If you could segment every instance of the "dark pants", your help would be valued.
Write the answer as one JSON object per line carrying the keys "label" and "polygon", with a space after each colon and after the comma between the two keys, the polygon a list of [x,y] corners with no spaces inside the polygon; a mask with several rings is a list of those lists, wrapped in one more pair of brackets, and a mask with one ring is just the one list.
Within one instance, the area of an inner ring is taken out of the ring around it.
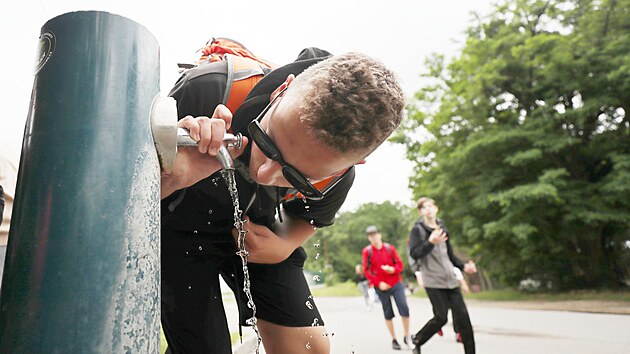
{"label": "dark pants", "polygon": [[375,288],[377,294],[381,302],[384,314],[385,320],[390,320],[395,316],[392,305],[391,301],[391,297],[394,297],[398,311],[401,317],[409,317],[409,310],[406,298],[404,285],[399,281],[395,286],[388,290],[384,291]]}
{"label": "dark pants", "polygon": [[[185,354],[232,354],[231,341],[220,288],[219,275],[235,293],[240,316],[240,324],[245,325],[245,321],[252,316],[252,310],[247,307],[247,298],[243,291],[243,272],[241,260],[235,253],[237,248],[234,243],[219,244],[209,236],[200,233],[172,231],[162,229],[161,258],[162,262],[161,275],[161,311],[162,327],[169,346],[168,353]],[[257,310],[257,318],[279,325],[289,327],[305,327],[324,324],[312,296],[303,272],[303,265],[306,258],[306,252],[300,247],[284,261],[277,264],[248,264],[252,296]]]}
{"label": "dark pants", "polygon": [[433,307],[434,317],[428,321],[420,331],[416,335],[414,341],[420,345],[425,343],[447,323],[448,310],[451,309],[453,313],[453,320],[457,322],[457,327],[461,334],[466,354],[475,354],[475,348],[474,335],[468,312],[461,293],[460,288],[450,289],[443,289],[427,288],[425,289]]}

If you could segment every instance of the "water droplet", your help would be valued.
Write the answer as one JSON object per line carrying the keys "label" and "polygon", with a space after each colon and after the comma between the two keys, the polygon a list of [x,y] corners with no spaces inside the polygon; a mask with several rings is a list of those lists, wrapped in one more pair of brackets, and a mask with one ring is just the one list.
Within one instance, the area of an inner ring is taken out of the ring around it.
{"label": "water droplet", "polygon": [[198,232],[199,231],[195,230],[194,229],[193,234],[197,235],[195,234],[198,234]]}
{"label": "water droplet", "polygon": [[314,318],[314,320],[312,324],[310,325],[313,326],[318,326],[318,318]]}
{"label": "water droplet", "polygon": [[310,342],[307,342],[306,345],[306,349],[310,350],[311,348]]}
{"label": "water droplet", "polygon": [[212,223],[209,221],[206,223],[209,225]]}
{"label": "water droplet", "polygon": [[314,275],[313,278],[314,281],[321,281],[321,276],[317,275]]}
{"label": "water droplet", "polygon": [[310,220],[310,224],[313,225],[314,225],[314,220]]}
{"label": "water droplet", "polygon": [[316,243],[315,242],[314,247],[319,248],[321,246],[320,243]]}
{"label": "water droplet", "polygon": [[201,251],[202,250],[202,246],[199,246],[199,250]]}
{"label": "water droplet", "polygon": [[211,215],[213,212],[213,210],[211,209],[208,210],[208,215]]}
{"label": "water droplet", "polygon": [[314,308],[311,302],[310,301],[306,301],[305,303],[306,307],[310,310],[314,310],[312,309]]}
{"label": "water droplet", "polygon": [[315,256],[316,261],[318,258],[319,260],[320,254],[320,253],[317,253]]}
{"label": "water droplet", "polygon": [[188,289],[190,290],[192,288],[189,284]]}

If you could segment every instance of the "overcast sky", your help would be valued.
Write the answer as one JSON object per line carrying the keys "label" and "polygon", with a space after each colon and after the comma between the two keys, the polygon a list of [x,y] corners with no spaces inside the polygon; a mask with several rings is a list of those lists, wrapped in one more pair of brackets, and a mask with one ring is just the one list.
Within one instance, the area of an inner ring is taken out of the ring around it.
{"label": "overcast sky", "polygon": [[[46,0],[24,0],[11,3],[11,10],[7,11],[7,4],[0,13],[0,66],[2,82],[0,89],[0,143],[13,150],[18,160],[33,81],[33,71],[36,49],[41,28],[49,19],[68,12],[84,10],[105,11],[124,16],[141,24],[154,34],[160,45],[162,94],[165,95],[178,77],[176,63],[194,61],[198,56],[197,50],[211,37],[226,37],[236,39],[258,55],[279,64],[291,62],[304,47],[316,46],[336,54],[349,51],[360,51],[379,59],[398,74],[408,97],[420,88],[424,59],[434,51],[449,56],[456,54],[463,46],[464,30],[472,19],[471,12],[488,13],[494,0],[398,0],[386,1],[364,0],[323,0],[303,3],[298,0],[266,1],[221,1],[175,2],[120,0],[98,1]],[[366,164],[357,167],[357,179],[342,210],[351,210],[363,203],[389,200],[411,203],[412,196],[406,185],[412,166],[405,158],[403,147],[386,143],[368,158]]]}

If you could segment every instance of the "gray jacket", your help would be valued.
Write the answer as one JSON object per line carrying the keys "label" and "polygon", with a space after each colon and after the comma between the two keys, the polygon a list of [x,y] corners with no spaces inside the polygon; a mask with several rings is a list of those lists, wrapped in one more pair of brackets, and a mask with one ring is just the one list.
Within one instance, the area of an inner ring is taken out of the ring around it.
{"label": "gray jacket", "polygon": [[447,241],[434,245],[427,240],[434,229],[425,225],[422,220],[417,221],[410,232],[408,248],[410,257],[420,264],[420,268],[424,285],[426,288],[449,289],[459,288],[460,284],[456,278],[453,269],[454,266],[463,271],[464,263],[454,255],[450,241],[450,235],[444,225],[443,221],[438,219],[436,223],[445,231],[449,238]]}

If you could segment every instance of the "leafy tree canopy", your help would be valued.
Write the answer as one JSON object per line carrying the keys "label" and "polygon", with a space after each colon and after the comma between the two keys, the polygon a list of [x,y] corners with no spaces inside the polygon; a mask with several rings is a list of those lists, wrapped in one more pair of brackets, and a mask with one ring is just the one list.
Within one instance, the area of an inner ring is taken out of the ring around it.
{"label": "leafy tree canopy", "polygon": [[[630,277],[627,263],[630,241],[630,123],[627,115],[630,101],[630,0],[546,0],[511,0],[499,4],[494,12],[468,28],[466,42],[460,54],[448,63],[440,54],[427,59],[427,85],[416,93],[405,122],[393,140],[406,146],[408,158],[415,162],[415,173],[410,182],[416,196],[430,195],[440,204],[444,217],[491,275],[505,284],[513,285],[528,277],[547,281],[556,288],[615,287]],[[426,130],[426,136],[417,133]]]}

